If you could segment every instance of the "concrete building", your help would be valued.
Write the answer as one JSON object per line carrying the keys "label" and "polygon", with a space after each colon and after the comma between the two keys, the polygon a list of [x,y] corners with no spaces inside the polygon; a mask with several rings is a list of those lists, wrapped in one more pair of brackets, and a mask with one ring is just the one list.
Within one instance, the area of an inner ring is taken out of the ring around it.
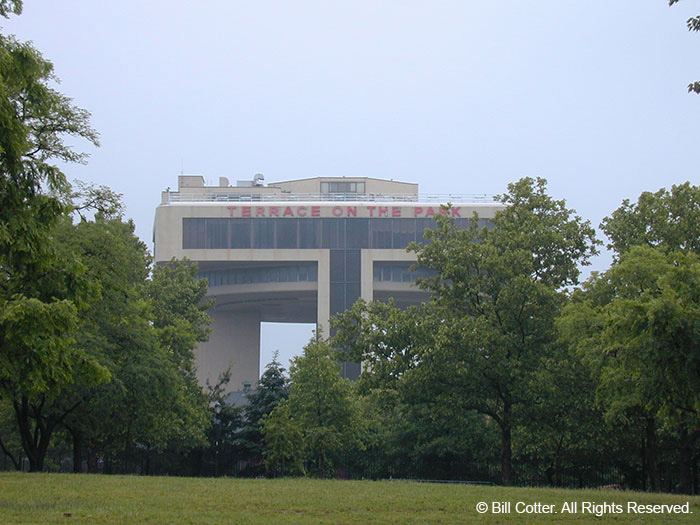
{"label": "concrete building", "polygon": [[[213,319],[211,339],[199,348],[197,355],[198,376],[201,382],[213,382],[230,366],[232,378],[229,385],[232,391],[242,390],[258,381],[260,365],[260,322],[314,323],[328,335],[329,317],[348,308],[360,297],[368,301],[394,299],[400,307],[427,300],[427,294],[413,285],[417,273],[408,271],[416,257],[405,249],[411,241],[423,241],[423,232],[433,224],[435,214],[446,212],[439,203],[453,203],[450,213],[463,228],[477,211],[481,221],[488,221],[501,206],[486,195],[466,197],[458,195],[420,196],[417,184],[361,177],[321,177],[278,182],[266,186],[260,174],[251,181],[240,181],[233,187],[226,178],[220,178],[218,186],[207,185],[200,175],[179,175],[178,192],[165,191],[156,212],[154,228],[154,251],[156,264],[184,257],[199,263],[200,275],[209,281],[209,295],[216,302],[209,312]],[[353,379],[359,374],[360,364],[344,363],[343,374]]]}

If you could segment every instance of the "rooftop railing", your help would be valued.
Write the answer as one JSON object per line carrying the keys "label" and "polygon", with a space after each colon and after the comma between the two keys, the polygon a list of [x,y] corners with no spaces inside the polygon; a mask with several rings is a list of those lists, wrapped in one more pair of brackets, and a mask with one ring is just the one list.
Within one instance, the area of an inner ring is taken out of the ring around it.
{"label": "rooftop railing", "polygon": [[182,202],[266,202],[297,201],[310,202],[327,201],[331,202],[342,201],[367,202],[431,202],[490,203],[494,202],[494,194],[413,194],[381,193],[322,193],[318,194],[298,193],[238,193],[213,192],[201,193],[167,192],[164,204]]}

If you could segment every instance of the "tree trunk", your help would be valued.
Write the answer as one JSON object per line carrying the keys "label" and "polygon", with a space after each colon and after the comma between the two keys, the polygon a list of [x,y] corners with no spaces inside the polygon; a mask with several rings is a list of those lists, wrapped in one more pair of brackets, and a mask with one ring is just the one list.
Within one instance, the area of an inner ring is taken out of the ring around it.
{"label": "tree trunk", "polygon": [[[50,421],[45,421],[42,414],[43,406],[43,400],[39,405],[31,406],[27,396],[22,396],[20,401],[14,400],[13,405],[22,443],[22,446],[29,460],[30,466],[30,472],[39,472],[43,470],[45,456],[55,424]],[[32,413],[35,420],[33,433],[30,421]]]}
{"label": "tree trunk", "polygon": [[87,452],[87,469],[88,473],[98,473],[98,468],[97,457],[93,448],[88,447]]}
{"label": "tree trunk", "polygon": [[513,483],[512,462],[511,421],[511,407],[510,403],[504,403],[504,408],[501,427],[502,434],[501,451],[500,457],[501,463],[501,483],[505,486],[511,486]]}
{"label": "tree trunk", "polygon": [[692,439],[685,422],[681,423],[679,461],[679,479],[678,492],[684,494],[692,494],[693,490],[692,475]]}
{"label": "tree trunk", "polygon": [[104,461],[103,466],[103,473],[106,474],[112,474],[113,472],[113,464],[112,455],[108,453],[103,458]]}
{"label": "tree trunk", "polygon": [[657,442],[654,418],[646,418],[645,437],[645,458],[647,482],[648,490],[652,492],[659,492],[661,485],[661,479],[658,465],[657,446]]}
{"label": "tree trunk", "polygon": [[82,433],[77,431],[75,432],[71,430],[71,434],[73,443],[73,473],[82,473],[83,471],[82,466],[83,450],[82,443],[83,445]]}

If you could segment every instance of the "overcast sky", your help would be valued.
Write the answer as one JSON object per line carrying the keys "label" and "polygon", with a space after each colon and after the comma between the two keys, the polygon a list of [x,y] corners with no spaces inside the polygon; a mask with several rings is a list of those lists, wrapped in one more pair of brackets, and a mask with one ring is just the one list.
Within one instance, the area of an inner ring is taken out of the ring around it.
{"label": "overcast sky", "polygon": [[[134,219],[139,236],[151,246],[153,216],[163,188],[176,188],[179,172],[202,174],[211,182],[224,175],[233,181],[264,173],[266,182],[316,176],[370,176],[419,183],[423,193],[502,193],[508,182],[527,176],[547,178],[550,192],[596,226],[626,198],[687,181],[700,185],[697,163],[700,96],[687,94],[687,83],[700,79],[700,33],[688,33],[684,20],[700,12],[700,3],[686,0],[671,8],[666,0],[357,1],[162,1],[26,0],[23,15],[0,21],[2,31],[32,42],[52,62],[61,81],[60,90],[92,113],[92,125],[101,133],[101,148],[77,145],[92,155],[87,166],[67,166],[68,177],[110,186],[124,196],[128,216]],[[311,333],[308,325],[283,330],[274,324],[263,328],[263,364],[278,347],[284,360],[298,352]],[[610,257],[602,255],[593,268],[606,269]]]}

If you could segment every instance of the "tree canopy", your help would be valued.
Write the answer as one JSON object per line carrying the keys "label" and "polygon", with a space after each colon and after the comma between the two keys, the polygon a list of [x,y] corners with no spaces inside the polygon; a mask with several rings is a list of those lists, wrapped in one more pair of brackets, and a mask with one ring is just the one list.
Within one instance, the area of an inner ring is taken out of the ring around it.
{"label": "tree canopy", "polygon": [[671,250],[688,250],[700,255],[700,187],[685,183],[672,186],[670,191],[664,188],[654,192],[643,192],[635,204],[625,199],[620,207],[602,221],[601,228],[609,239],[608,247],[618,255],[637,245],[661,246]]}
{"label": "tree canopy", "polygon": [[530,386],[534,375],[553,348],[555,336],[551,322],[563,302],[562,289],[578,282],[579,264],[585,264],[596,251],[594,232],[589,223],[581,219],[561,201],[554,200],[546,194],[546,180],[525,178],[508,186],[508,192],[498,199],[508,206],[494,215],[493,228],[479,228],[476,215],[471,228],[459,231],[447,217],[438,216],[436,228],[425,232],[429,244],[409,247],[416,252],[418,264],[436,271],[436,277],[419,280],[420,287],[433,292],[432,303],[438,319],[432,343],[421,364],[408,376],[424,384],[434,384],[453,392],[452,397],[466,410],[474,410],[491,418],[501,430],[501,471],[503,484],[512,484],[512,433],[521,408],[531,402]]}
{"label": "tree canopy", "polygon": [[[353,398],[351,382],[341,377],[339,365],[331,345],[320,337],[316,336],[305,346],[303,355],[293,358],[290,370],[290,386],[288,399],[279,403],[269,416],[265,416],[263,425],[267,447],[268,465],[274,458],[274,463],[282,461],[297,465],[301,458],[308,459],[310,470],[322,476],[332,472],[343,452],[348,450],[355,444],[358,422],[358,410]],[[281,433],[288,435],[283,439]],[[290,436],[297,436],[292,441]]]}
{"label": "tree canopy", "polygon": [[[0,397],[10,399],[15,409],[24,447],[34,470],[39,469],[53,429],[60,420],[40,421],[34,432],[29,427],[29,414],[46,406],[47,398],[71,384],[78,375],[91,377],[94,382],[104,381],[109,375],[93,358],[75,343],[79,312],[88,304],[91,290],[85,266],[70,253],[58,255],[59,249],[51,235],[59,219],[69,211],[69,186],[57,162],[83,162],[86,157],[64,142],[67,137],[83,138],[97,146],[97,133],[89,126],[89,113],[73,105],[71,99],[55,90],[53,67],[31,44],[18,42],[11,36],[0,35],[0,364]],[[0,16],[21,12],[21,1],[3,1],[0,5]]]}
{"label": "tree canopy", "polygon": [[[687,19],[686,24],[689,31],[694,32],[700,31],[700,16],[694,16]],[[688,85],[688,92],[700,93],[700,81],[696,81],[692,82]],[[675,4],[680,0],[669,0],[669,7]]]}
{"label": "tree canopy", "polygon": [[680,463],[680,491],[689,492],[691,484],[691,452],[700,434],[700,293],[700,258],[692,252],[666,251],[662,247],[632,246],[611,269],[600,275],[594,275],[566,308],[558,323],[564,338],[581,352],[598,376],[598,394],[611,417],[624,419],[637,414],[653,426],[660,422],[679,436],[681,450]]}

